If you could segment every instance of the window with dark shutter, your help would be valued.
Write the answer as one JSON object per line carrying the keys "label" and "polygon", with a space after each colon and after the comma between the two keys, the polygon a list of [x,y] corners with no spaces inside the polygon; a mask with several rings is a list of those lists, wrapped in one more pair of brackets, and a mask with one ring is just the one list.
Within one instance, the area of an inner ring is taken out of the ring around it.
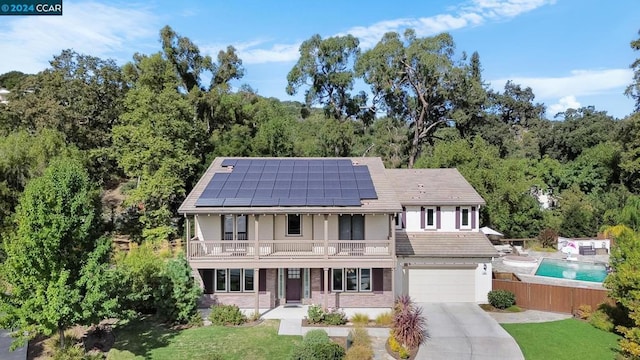
{"label": "window with dark shutter", "polygon": [[383,284],[383,273],[384,269],[382,268],[373,268],[372,271],[373,293],[382,293],[384,289]]}

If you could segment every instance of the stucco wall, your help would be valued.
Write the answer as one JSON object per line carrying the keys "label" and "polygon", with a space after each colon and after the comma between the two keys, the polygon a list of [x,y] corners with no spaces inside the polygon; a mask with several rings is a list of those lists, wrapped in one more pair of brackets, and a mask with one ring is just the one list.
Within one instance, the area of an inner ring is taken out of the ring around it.
{"label": "stucco wall", "polygon": [[[453,232],[451,231],[477,230],[479,227],[479,208],[476,206],[475,219],[475,229],[470,227],[459,229],[461,230],[455,228],[456,222],[456,212],[455,210],[456,206],[440,206],[441,225],[440,229],[420,229],[421,221],[421,210],[420,206],[406,206],[406,231],[411,232],[430,231]],[[470,217],[473,213],[471,210],[471,206],[467,206],[470,212]],[[470,220],[470,225],[474,222]]]}

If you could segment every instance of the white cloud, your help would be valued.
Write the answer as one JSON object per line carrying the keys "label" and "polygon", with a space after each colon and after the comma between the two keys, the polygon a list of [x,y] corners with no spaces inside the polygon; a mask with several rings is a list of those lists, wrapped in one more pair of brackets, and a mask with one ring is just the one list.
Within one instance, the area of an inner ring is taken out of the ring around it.
{"label": "white cloud", "polygon": [[509,80],[521,85],[531,87],[537,99],[557,99],[571,95],[576,96],[585,96],[605,93],[612,90],[619,90],[626,86],[632,82],[633,72],[629,69],[605,69],[603,70],[575,70],[571,71],[570,75],[561,77],[517,77],[492,80],[490,81],[492,88],[499,91],[503,90],[504,84]]}
{"label": "white cloud", "polygon": [[548,107],[547,112],[552,117],[561,112],[563,112],[569,109],[577,109],[581,107],[581,105],[578,101],[575,96],[571,95],[560,98],[557,103],[553,104]]}
{"label": "white cloud", "polygon": [[63,16],[33,16],[10,19],[0,26],[0,31],[3,35],[0,44],[0,54],[5,55],[0,63],[0,73],[15,70],[31,73],[40,71],[47,67],[50,60],[64,49],[70,48],[78,52],[104,58],[115,58],[120,61],[129,60],[116,58],[134,41],[156,35],[159,28],[150,12],[143,8],[126,5],[113,6],[92,2],[64,1]]}
{"label": "white cloud", "polygon": [[[356,26],[335,35],[340,36],[350,34],[360,39],[360,47],[364,50],[371,48],[380,40],[385,33],[393,31],[402,32],[408,28],[413,28],[418,36],[429,36],[461,28],[480,25],[488,20],[493,21],[507,20],[514,17],[542,6],[555,3],[555,0],[471,0],[473,1],[452,8],[449,13],[436,15],[428,17],[391,19],[378,22],[368,26]],[[242,44],[234,44],[244,62],[249,63],[287,62],[297,61],[299,55],[298,50],[299,44],[274,44],[265,48],[258,47],[267,43],[258,40],[250,46],[242,48]],[[210,45],[204,47],[211,50],[210,54],[216,53],[221,47]]]}

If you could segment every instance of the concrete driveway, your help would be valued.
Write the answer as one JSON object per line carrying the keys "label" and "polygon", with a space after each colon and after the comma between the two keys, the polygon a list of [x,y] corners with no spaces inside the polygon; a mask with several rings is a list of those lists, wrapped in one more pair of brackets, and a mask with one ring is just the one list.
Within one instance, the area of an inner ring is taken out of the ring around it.
{"label": "concrete driveway", "polygon": [[14,339],[10,336],[8,331],[4,330],[0,330],[0,359],[5,360],[25,360],[27,353],[27,347],[25,346],[15,350],[14,352],[9,350],[11,344]]}
{"label": "concrete driveway", "polygon": [[419,350],[416,359],[421,360],[425,359],[436,360],[485,360],[502,359],[515,360],[524,359],[522,352],[513,338],[492,318],[476,304],[472,303],[419,303],[427,320],[427,332],[428,338]]}

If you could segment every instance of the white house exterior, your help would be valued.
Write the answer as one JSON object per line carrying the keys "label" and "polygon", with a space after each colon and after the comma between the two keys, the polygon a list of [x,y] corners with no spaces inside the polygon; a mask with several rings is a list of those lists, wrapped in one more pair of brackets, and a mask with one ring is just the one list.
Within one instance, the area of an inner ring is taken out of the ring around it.
{"label": "white house exterior", "polygon": [[386,170],[380,158],[216,158],[178,210],[187,220],[187,255],[195,276],[204,288],[203,303],[234,303],[243,308],[270,308],[287,303],[314,303],[329,307],[390,307],[396,295],[408,294],[418,301],[449,301],[484,302],[491,287],[491,257],[497,254],[486,237],[478,229],[480,207],[485,203],[456,169]]}

